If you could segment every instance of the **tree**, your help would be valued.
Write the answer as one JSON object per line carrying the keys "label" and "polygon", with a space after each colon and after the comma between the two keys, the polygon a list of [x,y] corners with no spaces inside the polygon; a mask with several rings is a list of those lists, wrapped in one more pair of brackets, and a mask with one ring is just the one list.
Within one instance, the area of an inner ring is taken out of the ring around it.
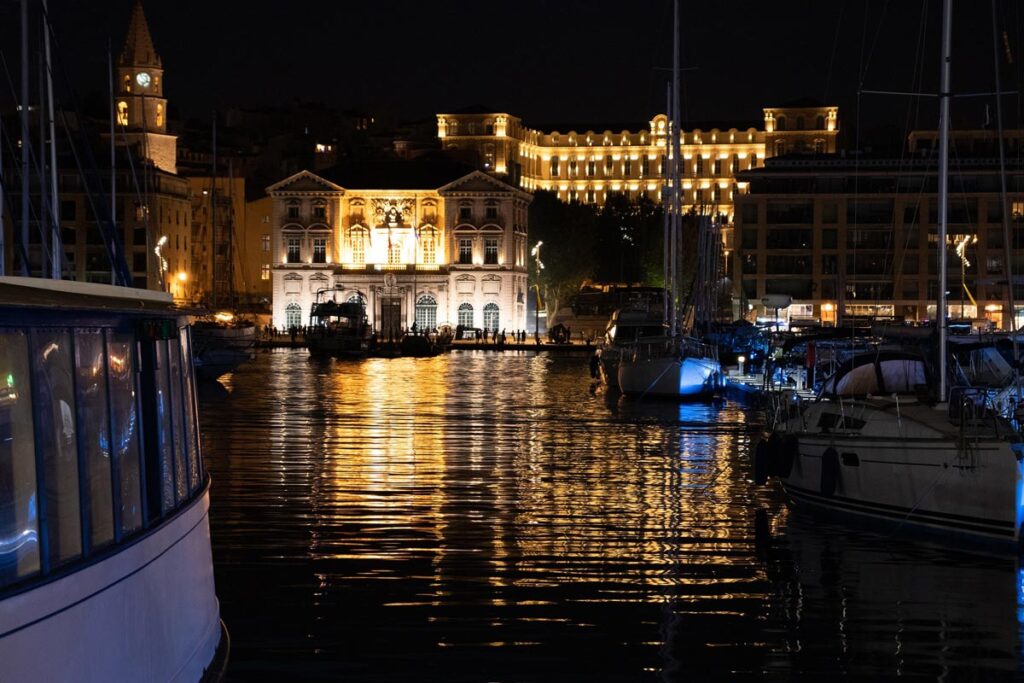
{"label": "tree", "polygon": [[596,268],[594,230],[596,212],[594,207],[576,202],[566,203],[559,200],[556,194],[545,191],[536,191],[528,213],[531,246],[543,241],[540,257],[544,267],[538,274],[536,257],[531,259],[530,268],[534,283],[539,282],[543,294],[546,298],[545,307],[550,315],[579,290],[584,280],[592,278]]}

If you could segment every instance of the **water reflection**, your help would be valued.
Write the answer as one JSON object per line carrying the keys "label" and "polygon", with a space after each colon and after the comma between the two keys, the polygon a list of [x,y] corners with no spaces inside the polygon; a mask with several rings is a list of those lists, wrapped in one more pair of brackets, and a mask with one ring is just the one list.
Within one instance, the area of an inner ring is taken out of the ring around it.
{"label": "water reflection", "polygon": [[[232,674],[237,681],[273,671],[294,679],[344,677],[359,680],[635,680],[764,672],[783,678],[842,669],[862,675],[933,674],[976,666],[1005,672],[1019,665],[1017,568],[996,560],[880,546],[877,538],[801,521],[750,485],[744,452],[754,426],[749,415],[732,404],[714,405],[628,402],[589,394],[585,361],[523,354],[466,353],[429,359],[315,361],[295,351],[263,354],[228,378],[229,393],[203,393],[204,448],[215,484],[211,517],[219,596],[233,636]],[[756,542],[754,509],[768,509],[776,536],[770,546]],[[985,656],[973,660],[966,650],[973,643],[984,647]]]}

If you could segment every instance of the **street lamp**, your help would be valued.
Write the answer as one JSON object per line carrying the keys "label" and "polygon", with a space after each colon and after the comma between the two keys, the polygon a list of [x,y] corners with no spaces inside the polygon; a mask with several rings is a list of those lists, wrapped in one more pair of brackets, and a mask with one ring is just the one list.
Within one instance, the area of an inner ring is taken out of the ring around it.
{"label": "street lamp", "polygon": [[536,259],[537,268],[535,286],[535,334],[539,336],[539,314],[540,300],[539,281],[540,271],[545,267],[540,259],[540,249],[543,245],[543,241],[538,241],[531,250],[531,255]]}

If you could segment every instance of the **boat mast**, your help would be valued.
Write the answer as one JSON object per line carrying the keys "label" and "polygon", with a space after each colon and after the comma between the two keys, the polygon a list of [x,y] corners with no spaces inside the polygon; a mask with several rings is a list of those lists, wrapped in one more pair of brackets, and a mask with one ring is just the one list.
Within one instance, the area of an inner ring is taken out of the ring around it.
{"label": "boat mast", "polygon": [[672,241],[672,291],[671,336],[675,337],[678,331],[678,306],[680,283],[680,267],[679,251],[681,244],[681,221],[680,176],[681,158],[679,122],[680,116],[679,71],[679,9],[678,0],[674,1],[673,44],[672,120],[669,131],[672,137],[672,159],[670,165],[672,172],[672,200],[673,204]]}
{"label": "boat mast", "polygon": [[28,24],[28,0],[21,0],[21,31],[22,35],[21,50],[21,173],[22,186],[21,209],[21,275],[30,276],[30,269],[28,259],[29,229],[29,151],[29,89],[28,44],[29,37]]}
{"label": "boat mast", "polygon": [[[109,107],[110,151],[111,174],[110,179],[111,185],[110,196],[112,233],[116,235],[117,223],[116,180],[115,128],[115,105],[112,52],[110,40],[108,38],[108,85]],[[112,282],[117,282],[116,267],[112,259],[111,266]]]}
{"label": "boat mast", "polygon": [[946,303],[947,273],[947,251],[946,247],[948,212],[949,99],[950,95],[952,0],[943,0],[942,57],[940,67],[940,87],[938,197],[938,229],[937,252],[939,278],[936,315],[939,337],[939,402],[945,402],[947,398],[946,356],[947,346]]}
{"label": "boat mast", "polygon": [[45,78],[47,102],[46,118],[48,122],[50,162],[50,213],[52,230],[51,237],[51,243],[52,275],[53,279],[62,279],[63,252],[60,225],[56,147],[54,107],[49,17],[48,13],[47,0],[42,0],[44,49]]}
{"label": "boat mast", "polygon": [[672,117],[671,92],[671,84],[667,84],[666,89],[666,115],[668,119],[666,126],[664,164],[662,175],[664,180],[662,200],[663,210],[663,275],[664,285],[663,308],[663,321],[668,322],[670,314],[670,298],[671,294],[670,281],[670,268],[671,242],[670,238],[671,224],[669,193],[670,189],[668,178],[668,163],[671,152],[669,135]]}
{"label": "boat mast", "polygon": [[212,125],[212,153],[211,176],[210,205],[210,217],[209,221],[210,231],[210,270],[211,304],[216,308],[218,304],[216,273],[216,249],[217,245],[216,230],[217,154],[216,131],[217,116],[214,110]]}
{"label": "boat mast", "polygon": [[[995,99],[1000,186],[1001,191],[1000,200],[1002,223],[1004,266],[1007,282],[1007,297],[1009,321],[1009,329],[1012,333],[1013,357],[1015,372],[1019,369],[1019,352],[1017,336],[1016,311],[1012,264],[1012,245],[1009,224],[1009,207],[1007,199],[1007,182],[1006,177],[1003,122],[1002,117],[999,43],[997,29],[997,20],[995,0],[991,1],[992,16],[993,54],[995,82]],[[1003,321],[1004,329],[1007,325],[1005,317]],[[1020,392],[1019,381],[1016,386]]]}

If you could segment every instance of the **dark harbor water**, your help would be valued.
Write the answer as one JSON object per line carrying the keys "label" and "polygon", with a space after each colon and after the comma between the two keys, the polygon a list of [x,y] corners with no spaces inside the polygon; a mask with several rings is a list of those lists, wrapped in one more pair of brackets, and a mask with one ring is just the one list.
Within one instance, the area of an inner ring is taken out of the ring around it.
{"label": "dark harbor water", "polygon": [[[205,454],[213,479],[211,522],[218,596],[233,640],[228,680],[471,681],[609,681],[818,678],[839,673],[877,680],[901,675],[954,680],[1014,679],[1021,670],[1021,577],[1016,559],[986,556],[840,526],[787,510],[778,494],[753,487],[745,454],[758,417],[733,404],[683,405],[614,401],[590,394],[586,359],[467,351],[431,359],[313,361],[301,351],[267,353],[200,393]],[[771,542],[755,533],[757,510],[766,510]]]}

